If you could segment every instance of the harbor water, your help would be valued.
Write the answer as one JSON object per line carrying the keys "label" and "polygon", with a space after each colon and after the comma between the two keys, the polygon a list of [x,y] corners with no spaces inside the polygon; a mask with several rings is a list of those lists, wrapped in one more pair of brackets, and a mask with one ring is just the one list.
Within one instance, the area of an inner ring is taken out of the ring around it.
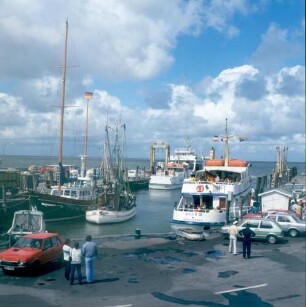
{"label": "harbor water", "polygon": [[[65,237],[69,237],[73,239],[81,239],[85,238],[86,234],[90,234],[94,237],[117,235],[124,235],[135,234],[136,229],[143,234],[155,234],[172,232],[171,223],[173,209],[174,205],[180,198],[180,189],[168,191],[152,190],[142,190],[135,192],[137,204],[137,215],[132,219],[122,223],[106,225],[97,225],[86,222],[85,218],[66,222],[58,222],[47,223],[47,230],[50,232],[57,232]],[[26,169],[31,165],[39,165],[57,164],[56,158],[48,157],[27,157],[5,156],[1,167],[10,168]],[[251,162],[250,174],[254,179],[254,185],[257,176],[270,176],[275,166],[275,162]],[[127,169],[132,169],[137,167],[149,169],[149,161],[144,159],[143,160],[129,159],[126,163]],[[305,163],[294,162],[288,163],[288,168],[296,167],[298,175],[305,171]],[[100,162],[98,158],[89,160],[89,167],[98,167]],[[66,160],[66,164],[79,165],[79,160],[71,158]]]}

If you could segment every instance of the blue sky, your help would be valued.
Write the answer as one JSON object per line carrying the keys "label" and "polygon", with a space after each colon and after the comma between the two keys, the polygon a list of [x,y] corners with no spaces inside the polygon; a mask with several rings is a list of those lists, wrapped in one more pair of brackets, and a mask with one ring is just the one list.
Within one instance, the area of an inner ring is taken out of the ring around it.
{"label": "blue sky", "polygon": [[148,158],[150,145],[157,140],[169,143],[171,150],[184,147],[186,137],[190,138],[192,146],[199,155],[207,155],[211,146],[215,146],[219,156],[223,155],[223,143],[213,143],[213,135],[223,135],[225,122],[227,117],[230,134],[247,136],[248,140],[241,143],[235,138],[231,138],[230,157],[259,161],[275,161],[277,145],[289,147],[288,156],[289,161],[305,161],[305,9],[303,0],[260,0],[256,1],[238,0],[185,1],[181,0],[115,0],[111,1],[51,0],[5,0],[0,2],[0,116],[0,148],[8,154],[57,156],[59,111],[55,106],[60,104],[61,74],[65,27],[65,20],[69,18],[68,55],[68,65],[66,105],[74,106],[65,110],[64,156],[79,156],[82,152],[84,135],[85,105],[84,92],[89,91],[95,93],[90,104],[89,142],[88,155],[93,156],[101,155],[106,119],[112,126],[118,118],[127,125],[127,157]]}

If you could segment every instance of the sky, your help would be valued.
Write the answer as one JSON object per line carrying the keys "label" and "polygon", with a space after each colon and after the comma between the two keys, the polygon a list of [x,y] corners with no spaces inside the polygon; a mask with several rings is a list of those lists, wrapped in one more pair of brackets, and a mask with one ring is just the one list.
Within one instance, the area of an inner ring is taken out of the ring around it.
{"label": "sky", "polygon": [[[0,147],[3,155],[58,156],[59,127],[66,20],[68,20],[68,38],[63,157],[82,155],[85,131],[86,106],[88,101],[88,156],[99,157],[103,154],[106,124],[113,129],[118,121],[126,125],[126,158],[149,158],[150,145],[159,140],[169,144],[171,154],[175,149],[184,148],[188,137],[197,155],[207,156],[211,147],[215,146],[217,158],[224,154],[224,142],[220,141],[225,132],[226,118],[230,137],[230,157],[255,161],[276,161],[276,147],[288,147],[288,161],[305,162],[305,14],[304,0],[132,0],[65,0],[0,0]],[[86,101],[84,94],[89,91],[93,93],[92,99]],[[219,136],[219,142],[213,142],[213,136]],[[239,143],[239,135],[248,139]]]}

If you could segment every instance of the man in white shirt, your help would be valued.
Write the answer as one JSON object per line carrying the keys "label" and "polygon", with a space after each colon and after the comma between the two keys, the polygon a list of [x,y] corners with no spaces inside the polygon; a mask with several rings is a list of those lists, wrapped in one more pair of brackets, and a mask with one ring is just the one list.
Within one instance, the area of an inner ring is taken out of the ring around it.
{"label": "man in white shirt", "polygon": [[67,281],[70,277],[71,265],[70,261],[71,243],[70,239],[66,239],[62,249],[63,249],[63,258],[65,265],[65,271],[64,275]]}
{"label": "man in white shirt", "polygon": [[230,226],[228,230],[229,236],[229,253],[234,253],[232,254],[237,255],[237,236],[238,232],[237,221],[234,221],[232,225]]}

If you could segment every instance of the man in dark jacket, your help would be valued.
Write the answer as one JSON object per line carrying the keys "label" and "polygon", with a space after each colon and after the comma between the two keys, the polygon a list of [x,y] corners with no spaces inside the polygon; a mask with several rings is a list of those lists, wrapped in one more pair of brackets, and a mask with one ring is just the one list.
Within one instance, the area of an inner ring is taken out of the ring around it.
{"label": "man in dark jacket", "polygon": [[243,258],[246,258],[246,255],[248,259],[250,259],[251,251],[251,238],[255,236],[255,232],[250,229],[249,224],[246,224],[246,227],[238,232],[240,233],[238,234],[243,235]]}

